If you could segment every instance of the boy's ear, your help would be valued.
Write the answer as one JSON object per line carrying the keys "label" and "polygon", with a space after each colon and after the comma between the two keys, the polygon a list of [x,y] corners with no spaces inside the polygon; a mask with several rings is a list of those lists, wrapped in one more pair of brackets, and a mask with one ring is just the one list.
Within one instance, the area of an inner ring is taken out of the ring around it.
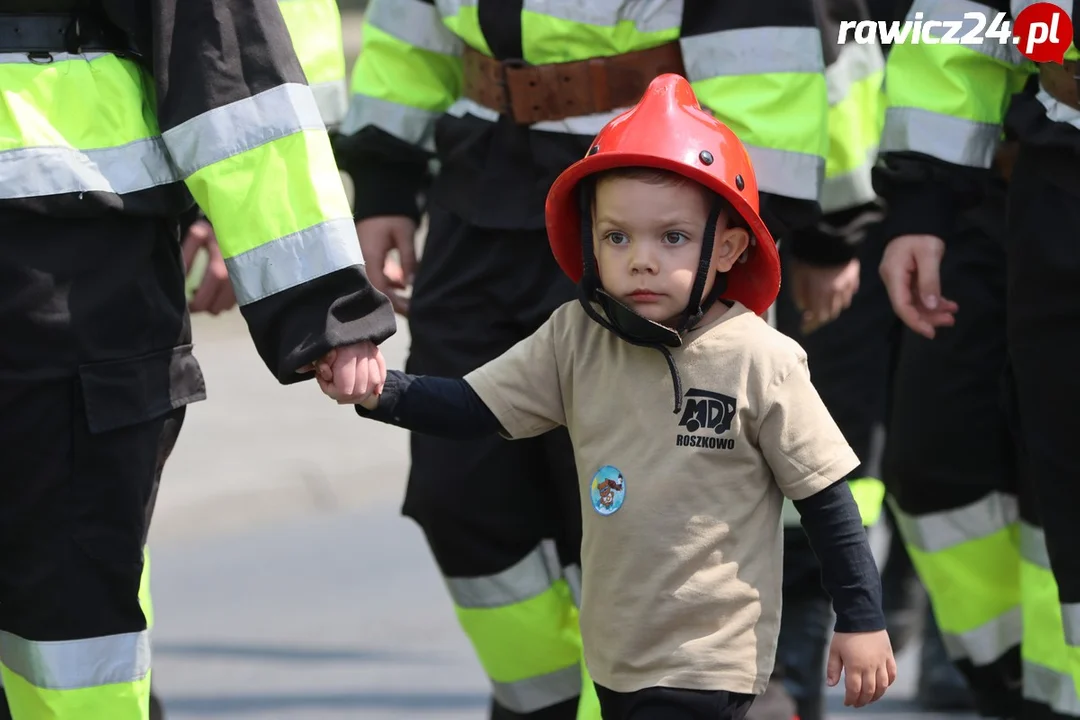
{"label": "boy's ear", "polygon": [[746,250],[749,244],[749,231],[739,227],[729,227],[718,233],[714,245],[713,261],[718,272],[728,272]]}

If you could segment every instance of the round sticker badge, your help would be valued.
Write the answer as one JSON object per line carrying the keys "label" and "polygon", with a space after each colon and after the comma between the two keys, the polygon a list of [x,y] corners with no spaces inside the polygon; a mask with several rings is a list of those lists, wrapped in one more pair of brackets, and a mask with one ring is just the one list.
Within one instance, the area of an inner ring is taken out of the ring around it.
{"label": "round sticker badge", "polygon": [[620,509],[624,501],[626,492],[625,481],[621,472],[614,466],[607,465],[600,468],[594,475],[591,482],[590,495],[593,507],[600,515],[605,516],[611,515]]}

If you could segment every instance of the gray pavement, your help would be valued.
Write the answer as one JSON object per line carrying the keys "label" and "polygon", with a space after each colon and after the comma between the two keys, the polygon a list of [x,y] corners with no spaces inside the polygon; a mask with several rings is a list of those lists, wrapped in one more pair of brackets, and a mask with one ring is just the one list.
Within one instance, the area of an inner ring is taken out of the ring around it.
{"label": "gray pavement", "polygon": [[[203,365],[211,399],[190,408],[185,428],[166,473],[151,539],[156,614],[154,683],[173,719],[310,720],[363,719],[484,720],[487,684],[460,630],[417,527],[398,515],[407,462],[407,437],[401,430],[358,420],[350,408],[337,407],[309,384],[282,388],[268,375],[252,348],[239,313],[195,319],[196,351]],[[900,681],[885,701],[862,711],[844,710],[834,694],[835,717],[872,716],[881,720],[921,717],[909,703],[916,672],[911,655],[901,658]],[[391,367],[401,367],[408,344],[405,328],[383,348]]]}

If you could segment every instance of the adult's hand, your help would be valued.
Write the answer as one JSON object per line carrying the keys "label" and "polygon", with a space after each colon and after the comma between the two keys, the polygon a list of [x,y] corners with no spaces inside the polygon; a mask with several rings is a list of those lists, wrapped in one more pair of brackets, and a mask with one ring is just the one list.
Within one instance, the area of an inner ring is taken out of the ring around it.
{"label": "adult's hand", "polygon": [[182,242],[182,255],[186,272],[191,272],[193,262],[199,249],[204,248],[208,255],[207,267],[198,287],[189,303],[189,310],[194,313],[201,312],[208,312],[215,315],[235,307],[237,303],[224,260],[211,225],[206,219],[200,219],[192,224]]}
{"label": "adult's hand", "polygon": [[860,263],[858,259],[852,259],[846,264],[833,267],[820,267],[796,261],[792,265],[792,298],[796,307],[802,314],[801,331],[806,335],[837,318],[841,312],[849,307],[859,287],[860,277]]}
{"label": "adult's hand", "polygon": [[[357,221],[356,228],[364,258],[368,277],[374,287],[389,297],[395,312],[407,316],[409,307],[408,298],[403,292],[412,284],[416,266],[415,236],[417,229],[417,223],[407,216],[379,216]],[[390,254],[392,250],[397,250],[400,273],[396,273]]]}
{"label": "adult's hand", "polygon": [[941,295],[940,267],[945,251],[945,244],[939,237],[928,235],[905,235],[893,239],[887,246],[879,268],[880,275],[888,291],[889,298],[895,313],[911,330],[929,339],[934,339],[938,327],[954,326],[958,304]]}

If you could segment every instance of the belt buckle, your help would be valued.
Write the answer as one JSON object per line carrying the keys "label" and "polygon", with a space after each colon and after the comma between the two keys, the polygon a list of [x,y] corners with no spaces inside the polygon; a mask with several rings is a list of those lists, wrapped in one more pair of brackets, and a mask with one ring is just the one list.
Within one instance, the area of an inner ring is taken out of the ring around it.
{"label": "belt buckle", "polygon": [[500,113],[506,116],[516,123],[517,121],[514,111],[512,94],[508,77],[508,70],[512,70],[524,68],[531,65],[524,60],[519,58],[512,58],[499,61],[499,74],[498,81],[503,93],[503,107],[499,108]]}

